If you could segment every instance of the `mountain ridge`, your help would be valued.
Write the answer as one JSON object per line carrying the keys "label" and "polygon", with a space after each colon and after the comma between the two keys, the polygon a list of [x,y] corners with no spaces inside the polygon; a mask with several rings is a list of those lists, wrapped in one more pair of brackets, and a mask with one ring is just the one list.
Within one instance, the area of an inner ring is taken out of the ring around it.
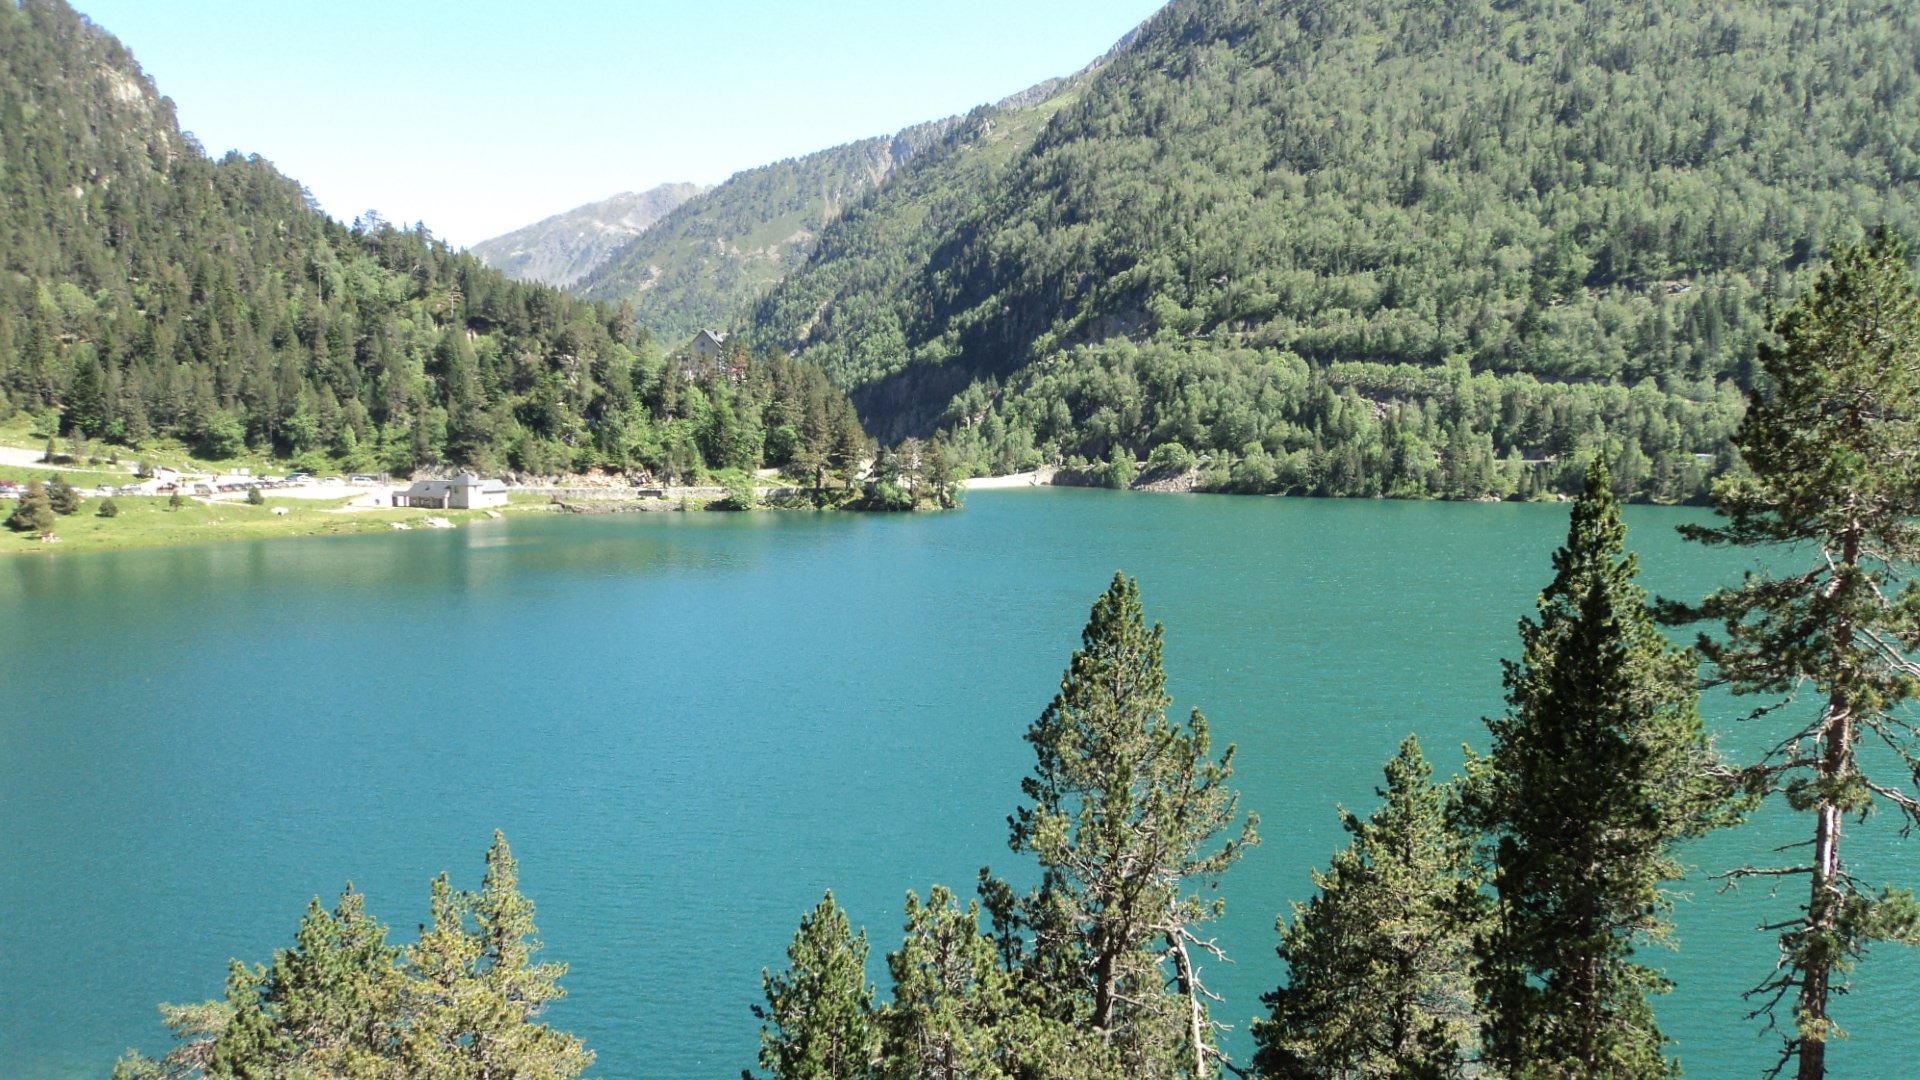
{"label": "mountain ridge", "polygon": [[625,192],[573,208],[473,245],[468,249],[487,264],[517,280],[534,281],[559,287],[571,286],[589,274],[629,240],[690,199],[711,190],[706,186],[689,183],[667,183],[639,192]]}
{"label": "mountain ridge", "polygon": [[923,153],[941,148],[984,116],[1021,113],[1043,107],[1114,56],[1139,32],[1136,28],[1101,56],[1071,75],[1048,79],[966,113],[911,125],[892,134],[866,138],[744,170],[678,208],[618,250],[570,287],[589,299],[629,304],[637,321],[668,340],[684,339],[700,329],[731,326],[748,306],[811,258],[821,234],[835,219]]}

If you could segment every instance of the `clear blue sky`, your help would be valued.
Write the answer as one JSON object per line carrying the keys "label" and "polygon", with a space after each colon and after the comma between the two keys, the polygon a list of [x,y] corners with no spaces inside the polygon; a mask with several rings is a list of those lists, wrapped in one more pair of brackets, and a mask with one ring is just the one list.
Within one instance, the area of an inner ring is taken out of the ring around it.
{"label": "clear blue sky", "polygon": [[1161,0],[837,0],[693,0],[73,0],[76,7],[127,45],[211,154],[236,149],[261,155],[307,186],[327,211],[345,221],[370,208],[397,222],[423,221],[437,234],[462,247],[585,202],[670,181],[718,182],[735,171],[964,111],[1085,65],[1160,6]]}

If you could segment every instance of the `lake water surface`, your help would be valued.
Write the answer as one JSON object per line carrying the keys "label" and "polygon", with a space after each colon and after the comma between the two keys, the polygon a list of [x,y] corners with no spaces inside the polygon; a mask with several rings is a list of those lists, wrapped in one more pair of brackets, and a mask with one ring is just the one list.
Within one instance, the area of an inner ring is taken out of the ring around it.
{"label": "lake water surface", "polygon": [[[981,864],[1022,879],[1031,867],[1006,848],[1006,821],[1032,757],[1020,736],[1052,694],[1093,601],[1117,568],[1139,577],[1149,617],[1164,622],[1174,708],[1206,711],[1218,743],[1235,742],[1243,806],[1261,814],[1263,844],[1226,877],[1222,940],[1238,962],[1211,970],[1243,1061],[1259,994],[1281,980],[1272,922],[1343,840],[1334,807],[1370,811],[1381,764],[1415,731],[1444,774],[1458,767],[1462,742],[1486,747],[1479,718],[1501,708],[1500,670],[1565,531],[1565,507],[1153,496],[1064,490],[975,493],[964,513],[939,515],[656,515],[503,521],[458,530],[0,560],[0,1078],[101,1077],[124,1047],[165,1049],[154,1004],[218,996],[229,956],[261,961],[288,943],[307,901],[354,882],[399,940],[411,940],[438,870],[474,888],[493,828],[511,840],[551,958],[572,965],[551,1021],[586,1038],[603,1077],[731,1077],[754,1062],[760,968],[780,965],[797,920],[829,886],[873,941],[875,981],[899,938],[903,893],[943,881],[967,896]],[[1738,996],[1772,966],[1774,944],[1752,926],[1790,912],[1793,897],[1725,896],[1699,881],[1679,911],[1681,951],[1653,956],[1679,984],[1658,1010],[1691,1077],[1755,1077],[1775,1052]],[[1836,1076],[1909,1076],[1920,1053],[1913,1013],[1920,963],[1890,946],[1871,959],[1839,1014],[1856,1036],[1832,1054]],[[1650,589],[1688,598],[1740,571],[1742,556],[1680,544],[1670,527],[1699,512],[1633,507],[1628,517]],[[1851,842],[1869,872],[1913,882],[1914,849],[1871,822]],[[1775,831],[1766,824],[1711,838],[1688,854],[1706,870],[1757,857]],[[1768,741],[1717,699],[1708,714],[1736,751]]]}

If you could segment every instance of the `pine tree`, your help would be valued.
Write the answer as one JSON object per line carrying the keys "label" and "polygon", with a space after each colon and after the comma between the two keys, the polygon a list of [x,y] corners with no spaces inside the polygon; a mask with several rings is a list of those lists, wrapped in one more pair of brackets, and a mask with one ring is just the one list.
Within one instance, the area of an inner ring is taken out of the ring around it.
{"label": "pine tree", "polygon": [[[1714,497],[1724,524],[1682,530],[1701,543],[1813,552],[1808,568],[1782,577],[1758,571],[1693,608],[1674,607],[1671,616],[1721,621],[1724,639],[1702,639],[1701,649],[1734,691],[1780,699],[1754,712],[1785,721],[1772,750],[1744,774],[1755,794],[1784,796],[1788,807],[1813,819],[1805,859],[1785,866],[1740,868],[1733,876],[1805,877],[1809,887],[1807,903],[1783,927],[1780,965],[1752,993],[1771,1023],[1778,1003],[1793,1002],[1780,1065],[1796,1059],[1799,1080],[1824,1077],[1826,1044],[1842,1032],[1830,1014],[1831,999],[1847,989],[1847,974],[1874,941],[1920,938],[1920,910],[1908,888],[1872,888],[1856,880],[1841,852],[1843,820],[1889,804],[1910,824],[1920,819],[1915,730],[1899,711],[1920,689],[1911,652],[1920,641],[1920,589],[1911,578],[1920,552],[1920,306],[1903,245],[1883,230],[1867,243],[1840,247],[1809,293],[1774,322],[1778,342],[1758,350],[1769,388],[1754,399],[1734,441],[1752,474],[1719,484]],[[1877,780],[1867,775],[1861,742],[1885,746],[1899,779]],[[1797,714],[1790,706],[1806,691],[1815,708]]]}
{"label": "pine tree", "polygon": [[55,528],[57,520],[46,491],[38,481],[29,481],[26,489],[7,518],[7,527],[13,531],[45,535],[51,534]]}
{"label": "pine tree", "polygon": [[386,943],[386,929],[366,914],[363,897],[349,886],[331,912],[314,900],[297,932],[294,948],[278,951],[269,967],[230,964],[226,1000],[185,1007],[161,1006],[179,1045],[157,1062],[130,1052],[116,1067],[116,1080],[180,1080],[200,1073],[208,1080],[271,1080],[313,1077],[348,1080],[573,1080],[593,1061],[578,1039],[534,1022],[545,1004],[557,998],[563,965],[533,964],[533,906],[517,889],[517,869],[503,838],[496,832],[483,888],[477,893],[455,892],[442,874],[432,890],[432,927],[405,950]]}
{"label": "pine tree", "polygon": [[862,1080],[876,1075],[881,1036],[874,1010],[874,989],[866,980],[864,967],[868,951],[865,933],[853,935],[846,916],[829,891],[811,913],[804,917],[788,950],[789,968],[778,974],[762,970],[766,1006],[753,1006],[754,1015],[763,1022],[759,1063],[774,1080]]}
{"label": "pine tree", "polygon": [[1538,600],[1539,619],[1521,621],[1522,660],[1506,662],[1507,713],[1487,723],[1494,742],[1489,757],[1469,761],[1467,817],[1482,830],[1497,902],[1481,952],[1486,1054],[1514,1076],[1649,1077],[1671,1072],[1649,999],[1669,988],[1659,973],[1631,959],[1639,948],[1670,937],[1663,883],[1682,876],[1673,847],[1726,821],[1725,792],[1697,711],[1694,654],[1670,647],[1655,624],[1636,578],[1638,558],[1624,549],[1625,530],[1604,462],[1596,459],[1573,511],[1566,544],[1552,557],[1556,576]]}
{"label": "pine tree", "polygon": [[48,504],[55,513],[64,516],[71,516],[79,511],[82,501],[77,491],[63,476],[56,475],[51,478],[46,487],[46,496]]}
{"label": "pine tree", "polygon": [[454,1080],[485,1080],[502,1076],[528,1080],[570,1080],[585,1070],[593,1059],[578,1038],[536,1022],[548,1004],[565,996],[558,983],[566,965],[532,962],[539,949],[532,902],[518,890],[518,867],[502,834],[497,831],[486,857],[486,872],[479,893],[454,893],[443,874],[433,885],[432,924],[406,954],[422,999],[406,1040],[407,1073]]}
{"label": "pine tree", "polygon": [[186,1006],[163,1005],[159,1007],[163,1022],[175,1040],[175,1046],[157,1062],[130,1049],[115,1065],[111,1080],[184,1080],[204,1074],[214,1039],[232,1023],[234,1011],[224,1000]]}
{"label": "pine tree", "polygon": [[1034,774],[1022,780],[1022,793],[1033,802],[1010,817],[1010,847],[1035,854],[1044,870],[1039,889],[1014,903],[1005,889],[987,897],[1004,934],[1020,930],[1032,936],[1023,974],[1032,992],[1051,1002],[1059,1017],[1095,1032],[1120,1054],[1121,1067],[1129,1076],[1210,1076],[1219,1057],[1195,954],[1221,955],[1195,928],[1223,911],[1223,901],[1193,894],[1194,886],[1212,886],[1257,838],[1253,814],[1237,823],[1237,793],[1228,787],[1233,749],[1214,762],[1207,722],[1197,709],[1183,726],[1167,722],[1161,626],[1146,627],[1136,583],[1118,573],[1097,602],[1055,698],[1026,733],[1037,759]]}
{"label": "pine tree", "polygon": [[1256,1074],[1270,1078],[1346,1077],[1437,1078],[1464,1076],[1478,1039],[1471,945],[1482,914],[1470,838],[1450,823],[1451,785],[1436,785],[1416,738],[1409,737],[1386,767],[1382,804],[1366,821],[1342,810],[1342,824],[1353,839],[1324,873],[1314,872],[1317,897],[1293,906],[1291,926],[1282,918],[1279,954],[1288,969],[1288,983],[1265,997],[1271,1016],[1254,1024]]}
{"label": "pine tree", "polygon": [[96,436],[106,435],[110,430],[112,414],[104,380],[98,361],[89,353],[76,363],[62,405],[62,426],[68,433],[81,432]]}
{"label": "pine tree", "polygon": [[1010,974],[1000,967],[994,942],[980,932],[978,902],[961,909],[950,889],[935,884],[924,904],[911,892],[907,896],[905,934],[901,949],[886,958],[893,981],[892,1001],[882,1010],[883,1048],[882,1076],[887,1080],[980,1080],[1006,1076],[1003,1066],[1018,1047],[1009,1046],[1009,1019],[1014,1007]]}
{"label": "pine tree", "polygon": [[314,899],[297,933],[294,948],[277,952],[270,967],[250,970],[236,962],[229,976],[228,1001],[234,1016],[211,1045],[206,1073],[209,1080],[242,1080],[287,1074],[356,1077],[398,1076],[395,1054],[405,1006],[406,979],[397,964],[401,950],[386,943],[386,929],[366,914],[363,896],[348,886],[331,912]]}

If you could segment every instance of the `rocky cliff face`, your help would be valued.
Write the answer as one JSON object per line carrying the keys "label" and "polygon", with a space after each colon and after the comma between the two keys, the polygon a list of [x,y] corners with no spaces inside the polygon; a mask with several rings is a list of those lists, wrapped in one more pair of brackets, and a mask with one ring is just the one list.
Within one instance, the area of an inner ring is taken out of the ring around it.
{"label": "rocky cliff face", "polygon": [[615,251],[685,202],[709,189],[689,183],[665,184],[641,193],[628,192],[570,210],[474,246],[471,253],[511,277],[565,287],[579,281],[605,262]]}

